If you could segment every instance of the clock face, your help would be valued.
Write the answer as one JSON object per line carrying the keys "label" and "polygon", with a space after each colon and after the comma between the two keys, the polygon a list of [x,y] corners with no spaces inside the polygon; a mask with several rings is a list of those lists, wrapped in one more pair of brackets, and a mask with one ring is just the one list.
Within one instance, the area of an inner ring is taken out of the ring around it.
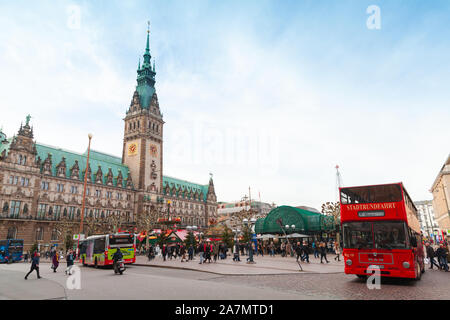
{"label": "clock face", "polygon": [[150,153],[152,157],[157,157],[157,149],[156,145],[150,145]]}
{"label": "clock face", "polygon": [[137,151],[138,147],[137,143],[131,143],[128,147],[128,155],[133,155],[137,154]]}

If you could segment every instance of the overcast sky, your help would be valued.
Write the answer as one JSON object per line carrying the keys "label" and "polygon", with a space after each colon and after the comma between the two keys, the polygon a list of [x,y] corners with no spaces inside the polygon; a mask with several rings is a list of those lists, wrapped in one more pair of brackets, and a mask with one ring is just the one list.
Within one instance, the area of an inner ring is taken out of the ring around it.
{"label": "overcast sky", "polygon": [[[123,120],[136,86],[136,68],[145,48],[147,21],[151,22],[151,56],[156,59],[156,88],[164,120],[164,174],[204,184],[212,171],[219,201],[239,200],[252,189],[252,197],[282,205],[305,205],[319,208],[323,202],[337,200],[335,165],[339,164],[345,186],[398,182],[403,181],[414,201],[431,199],[430,188],[450,151],[450,44],[450,1],[319,1],[282,0],[228,1],[203,0],[143,1],[1,1],[0,6],[0,124],[8,136],[15,134],[29,112],[36,141],[83,153],[88,143],[87,133],[93,132],[92,148],[118,156],[122,155]],[[369,29],[366,22],[373,14],[365,12],[371,4],[380,7],[381,29]]]}

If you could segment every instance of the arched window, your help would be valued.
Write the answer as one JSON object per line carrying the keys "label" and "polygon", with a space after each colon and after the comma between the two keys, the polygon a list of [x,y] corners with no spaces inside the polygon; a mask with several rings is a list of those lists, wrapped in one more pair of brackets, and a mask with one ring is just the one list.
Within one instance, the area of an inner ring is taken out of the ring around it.
{"label": "arched window", "polygon": [[22,155],[19,155],[18,160],[18,164],[22,164]]}
{"label": "arched window", "polygon": [[38,240],[43,240],[43,229],[40,227],[39,227],[36,229],[35,240],[40,241]]}
{"label": "arched window", "polygon": [[15,227],[10,227],[8,230],[7,239],[16,239],[17,233],[17,228]]}
{"label": "arched window", "polygon": [[132,125],[130,121],[129,126],[129,130],[131,130],[132,129]]}

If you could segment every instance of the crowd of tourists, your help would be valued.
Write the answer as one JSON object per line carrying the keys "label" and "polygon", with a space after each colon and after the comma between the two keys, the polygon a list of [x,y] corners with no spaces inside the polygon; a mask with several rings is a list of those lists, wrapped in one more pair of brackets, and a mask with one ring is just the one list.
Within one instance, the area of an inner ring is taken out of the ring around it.
{"label": "crowd of tourists", "polygon": [[442,242],[438,245],[431,245],[429,241],[425,243],[426,253],[426,257],[427,261],[430,265],[429,269],[433,269],[433,266],[436,266],[440,270],[447,272],[449,272],[448,260],[449,256],[449,248],[448,243]]}
{"label": "crowd of tourists", "polygon": [[[161,246],[158,244],[154,245],[150,244],[148,251],[144,245],[139,248],[139,255],[146,255],[149,261],[153,260],[156,257],[160,257],[165,261],[180,258],[182,262],[192,261],[198,254],[200,264],[215,262],[218,260],[226,259],[228,255],[232,256],[234,261],[240,261],[240,256],[249,256],[250,244],[237,242],[230,248],[224,242],[201,241],[196,245],[192,244],[176,243],[168,245],[164,244]],[[340,261],[341,249],[339,243],[332,240],[328,241],[316,241],[312,242],[302,241],[284,241],[279,243],[258,241],[256,247],[253,241],[251,245],[253,254],[257,256],[261,255],[288,257],[296,257],[296,260],[304,261],[309,263],[309,256],[312,255],[323,263],[329,263],[327,255],[334,255],[334,261]]]}

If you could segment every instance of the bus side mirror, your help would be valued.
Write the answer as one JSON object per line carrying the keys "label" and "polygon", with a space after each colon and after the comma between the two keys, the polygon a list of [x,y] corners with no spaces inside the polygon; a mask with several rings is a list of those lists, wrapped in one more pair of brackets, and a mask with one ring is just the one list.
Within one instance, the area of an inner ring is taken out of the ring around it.
{"label": "bus side mirror", "polygon": [[412,247],[417,247],[417,239],[414,237],[413,236],[410,240],[410,243]]}

